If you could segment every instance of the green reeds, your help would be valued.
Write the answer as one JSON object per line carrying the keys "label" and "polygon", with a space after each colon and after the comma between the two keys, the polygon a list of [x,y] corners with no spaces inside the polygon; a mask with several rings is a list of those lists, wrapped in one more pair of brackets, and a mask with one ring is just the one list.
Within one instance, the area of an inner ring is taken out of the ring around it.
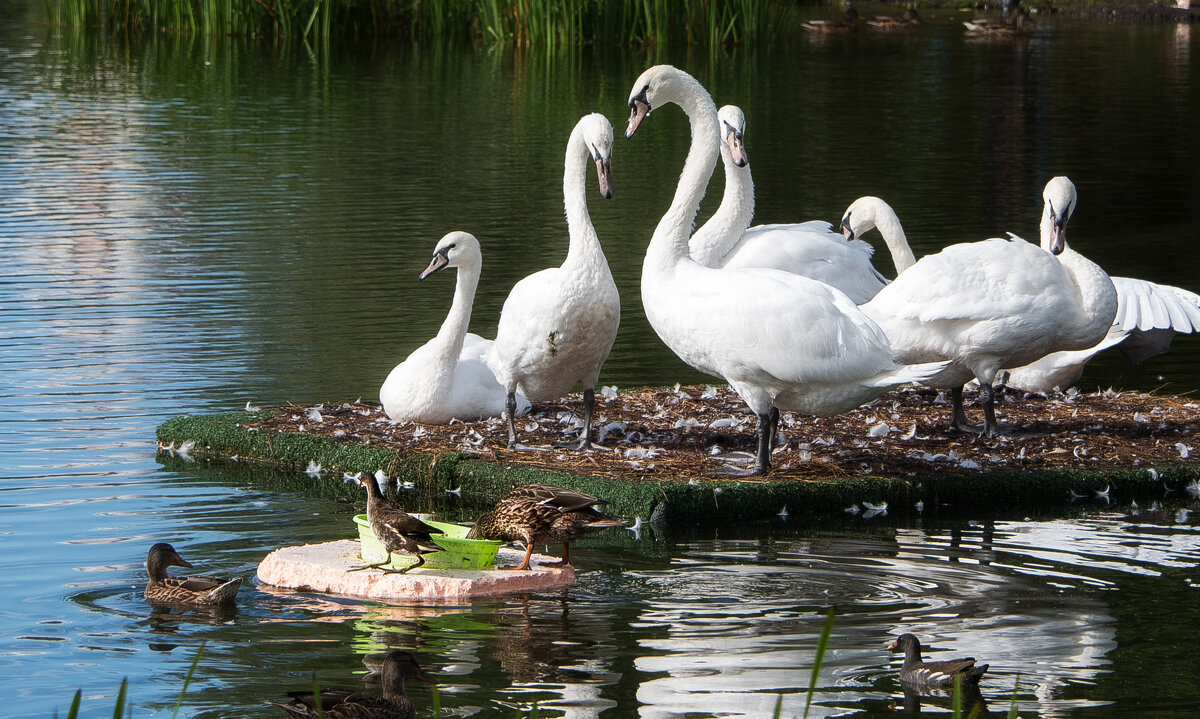
{"label": "green reeds", "polygon": [[673,44],[713,47],[771,40],[788,26],[794,6],[785,0],[377,0],[365,3],[348,0],[60,0],[45,0],[47,20],[51,25],[102,28],[144,32],[173,31],[232,36],[319,37],[366,35],[388,35],[432,39],[450,39],[548,48],[600,43],[649,45],[664,48]]}

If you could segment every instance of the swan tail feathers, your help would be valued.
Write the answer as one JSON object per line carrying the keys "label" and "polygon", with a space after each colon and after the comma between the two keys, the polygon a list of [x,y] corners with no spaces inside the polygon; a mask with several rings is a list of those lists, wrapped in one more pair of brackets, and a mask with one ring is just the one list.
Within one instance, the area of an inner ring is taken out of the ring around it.
{"label": "swan tail feathers", "polygon": [[891,387],[914,382],[922,382],[932,377],[942,371],[950,364],[949,360],[900,366],[896,369],[885,372],[875,376],[872,383],[876,387]]}

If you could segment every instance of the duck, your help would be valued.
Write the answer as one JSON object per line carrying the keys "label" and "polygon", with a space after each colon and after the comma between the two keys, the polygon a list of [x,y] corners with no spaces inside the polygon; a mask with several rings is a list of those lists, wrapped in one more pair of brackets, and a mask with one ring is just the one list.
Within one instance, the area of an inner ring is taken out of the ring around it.
{"label": "duck", "polygon": [[624,525],[623,521],[607,516],[595,508],[607,502],[590,495],[550,485],[532,484],[517,487],[502,497],[492,510],[480,516],[467,534],[468,539],[499,540],[509,542],[521,542],[526,546],[522,562],[513,570],[529,570],[533,547],[537,543],[562,543],[562,561],[546,565],[558,567],[570,564],[569,544],[586,534]]}
{"label": "duck", "polygon": [[242,578],[225,579],[202,575],[187,577],[168,577],[167,568],[171,566],[193,568],[192,564],[182,558],[170,543],[160,542],[152,545],[147,554],[146,567],[149,580],[144,591],[144,597],[153,602],[198,606],[212,606],[232,603],[236,598]]}
{"label": "duck", "polygon": [[890,16],[876,16],[871,20],[867,21],[868,25],[876,28],[888,30],[904,30],[913,29],[920,25],[921,21],[916,10],[912,8],[907,8],[900,17]]}
{"label": "duck", "polygon": [[532,402],[557,401],[579,383],[583,386],[583,428],[575,448],[582,450],[592,449],[591,433],[595,385],[617,335],[620,319],[620,296],[587,208],[586,181],[588,159],[595,163],[601,197],[613,197],[612,155],[613,129],[606,117],[594,112],[579,119],[567,142],[563,189],[570,244],[562,266],[544,269],[521,279],[512,289],[503,304],[495,341],[488,355],[488,364],[507,393],[508,448],[520,450],[514,421],[515,393],[520,390]]}
{"label": "duck", "polygon": [[[998,372],[1007,367],[1021,366],[1056,351],[1084,349],[1098,343],[1108,331],[1117,310],[1116,289],[1102,268],[1067,246],[1065,227],[1078,199],[1073,182],[1062,176],[1051,179],[1044,188],[1040,247],[1013,235],[951,246],[917,261],[861,308],[864,313],[882,327],[899,362],[951,361],[948,368],[923,382],[929,386],[952,390],[951,430],[975,432],[990,436],[999,432],[994,406],[994,381]],[[984,423],[980,426],[967,424],[963,403],[963,385],[973,378],[978,382],[983,398]]]}
{"label": "duck", "polygon": [[415,706],[406,693],[406,680],[413,679],[432,684],[437,682],[425,673],[410,652],[402,650],[391,650],[384,659],[381,670],[383,695],[379,696],[351,690],[335,689],[321,690],[315,693],[311,690],[289,692],[290,701],[286,703],[271,702],[276,706],[280,707],[288,717],[295,719],[314,719],[321,716],[331,719],[413,719],[416,713]]}
{"label": "duck", "polygon": [[825,221],[749,226],[754,207],[754,187],[744,142],[745,114],[738,106],[724,105],[717,112],[723,140],[720,147],[725,173],[725,186],[721,204],[705,224],[698,229],[689,240],[689,250],[693,259],[709,267],[740,268],[772,268],[816,279],[845,292],[857,305],[868,300],[888,282],[872,265],[873,248],[866,242],[846,239]]}
{"label": "duck", "polygon": [[[370,568],[379,569],[386,573],[405,573],[424,564],[424,554],[443,551],[432,539],[431,534],[443,534],[442,531],[387,503],[373,473],[361,471],[356,481],[367,490],[366,511],[368,522],[375,537],[389,554],[382,562],[355,567],[349,571],[356,571]],[[390,562],[392,554],[414,555],[416,562],[401,569],[381,569]]]}
{"label": "duck", "polygon": [[[483,358],[490,350],[493,342],[467,331],[482,265],[482,257],[478,239],[467,231],[453,231],[443,236],[436,244],[430,264],[418,277],[421,281],[446,268],[457,268],[458,275],[451,307],[437,335],[409,355],[391,370],[379,391],[380,401],[389,419],[427,424],[446,424],[454,419],[468,421],[501,416],[507,407],[505,391]],[[522,396],[518,407],[514,397],[514,412],[527,412],[531,406]]]}
{"label": "duck", "polygon": [[1022,367],[1005,370],[1000,380],[1006,387],[1027,392],[1045,394],[1065,389],[1079,380],[1088,361],[1101,351],[1115,346],[1132,364],[1140,364],[1150,358],[1167,352],[1174,337],[1179,334],[1188,334],[1200,331],[1200,295],[1182,288],[1134,278],[1112,276],[1112,281],[1117,293],[1117,312],[1108,332],[1100,342],[1083,350],[1054,352]]}
{"label": "duck", "polygon": [[767,473],[780,410],[827,416],[854,408],[897,386],[930,377],[946,366],[945,360],[911,367],[896,362],[886,336],[843,292],[813,279],[773,269],[706,267],[690,257],[689,230],[720,152],[721,134],[712,97],[694,77],[668,64],[648,68],[634,83],[628,103],[632,113],[624,136],[630,139],[652,110],[671,103],[681,106],[691,122],[692,143],[672,203],[653,232],[642,266],[641,303],[651,326],[662,341],[689,366],[727,381],[758,419],[758,446],[751,475]]}
{"label": "duck", "polygon": [[987,36],[1006,37],[1023,36],[1028,34],[1029,15],[1023,8],[1019,8],[1010,14],[1001,18],[977,18],[962,22],[968,34],[974,36]]}
{"label": "duck", "polygon": [[857,12],[853,7],[849,7],[845,11],[841,20],[810,20],[801,24],[806,29],[813,32],[830,34],[857,33],[859,16]]}
{"label": "duck", "polygon": [[900,674],[901,683],[923,688],[942,688],[953,687],[956,681],[960,681],[964,685],[977,685],[989,667],[988,663],[976,666],[974,658],[968,657],[932,662],[924,662],[921,658],[921,645],[919,640],[913,633],[903,633],[888,645],[889,650],[904,652],[904,659]]}

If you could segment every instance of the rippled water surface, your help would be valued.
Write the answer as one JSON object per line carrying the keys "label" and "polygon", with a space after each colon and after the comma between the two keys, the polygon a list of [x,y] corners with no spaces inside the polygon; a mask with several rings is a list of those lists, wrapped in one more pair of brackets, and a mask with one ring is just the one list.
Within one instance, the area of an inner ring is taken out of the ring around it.
{"label": "rippled water surface", "polygon": [[[75,689],[82,689],[84,716],[109,716],[124,677],[135,717],[170,716],[196,652],[204,646],[180,716],[280,716],[266,701],[311,681],[359,687],[365,659],[386,646],[409,647],[438,677],[442,716],[511,716],[536,701],[544,716],[769,716],[782,696],[784,717],[802,715],[819,633],[831,608],[839,613],[808,716],[890,716],[901,710],[948,713],[948,697],[905,697],[883,642],[903,630],[918,632],[936,656],[971,653],[992,665],[981,694],[993,714],[1004,715],[1014,691],[1023,717],[1191,717],[1200,702],[1193,652],[1200,545],[1188,495],[1097,501],[958,517],[894,506],[886,517],[807,517],[797,508],[776,523],[601,534],[572,552],[580,579],[569,591],[447,608],[400,607],[245,585],[235,612],[159,614],[141,600],[145,549],[163,539],[210,572],[252,574],[272,548],[348,536],[353,506],[275,488],[289,478],[268,472],[156,460],[153,429],[168,416],[283,403],[373,398],[388,369],[437,330],[453,288],[445,277],[415,282],[437,238],[452,228],[479,235],[486,259],[472,329],[490,335],[507,289],[523,274],[561,261],[565,246],[560,177],[565,139],[578,116],[599,109],[621,128],[630,82],[648,65],[669,60],[699,76],[719,100],[745,107],[760,222],[837,218],[855,196],[876,193],[894,204],[918,253],[1011,230],[1034,236],[1044,180],[1070,174],[1081,191],[1071,241],[1112,272],[1200,290],[1196,277],[1200,148],[1191,136],[1200,108],[1188,27],[1091,24],[1043,17],[1024,43],[969,43],[945,15],[912,35],[788,40],[767,51],[663,56],[611,48],[560,55],[366,41],[334,48],[161,34],[131,41],[41,27],[42,3],[15,2],[0,17],[0,542],[0,683],[8,717],[64,716]],[[671,356],[642,319],[637,289],[641,252],[674,187],[689,138],[682,113],[665,107],[614,154],[617,196],[588,200],[624,299],[622,331],[601,381],[621,387],[702,379]],[[1183,337],[1170,354],[1133,369],[1117,355],[1091,364],[1083,385],[1198,390],[1197,337]],[[412,689],[421,716],[433,716],[430,689]],[[447,514],[469,517],[480,507],[449,504]]]}

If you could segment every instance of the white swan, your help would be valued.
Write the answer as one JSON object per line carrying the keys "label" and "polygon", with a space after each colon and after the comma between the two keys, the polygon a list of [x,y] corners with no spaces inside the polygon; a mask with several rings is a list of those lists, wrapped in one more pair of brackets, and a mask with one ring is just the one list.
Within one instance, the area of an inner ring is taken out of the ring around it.
{"label": "white swan", "polygon": [[631,115],[626,135],[630,138],[652,109],[671,102],[682,106],[691,123],[692,142],[672,204],[654,231],[643,264],[640,293],[647,318],[658,335],[682,360],[698,370],[724,378],[758,417],[759,440],[755,473],[767,472],[780,409],[825,416],[853,408],[901,384],[926,378],[945,366],[942,362],[907,368],[896,363],[883,333],[843,293],[815,280],[772,269],[709,268],[694,261],[689,255],[688,232],[717,159],[721,138],[713,99],[693,77],[673,66],[659,65],[646,70],[634,84],[629,101]]}
{"label": "white swan", "polygon": [[953,364],[925,384],[952,389],[953,409],[952,428],[967,429],[962,403],[962,386],[973,377],[978,380],[984,398],[985,434],[996,432],[993,384],[997,372],[1006,367],[1021,366],[1055,351],[1085,349],[1103,339],[1116,313],[1117,301],[1114,285],[1101,268],[1066,246],[1065,223],[1075,208],[1075,186],[1065,177],[1055,177],[1045,186],[1040,248],[1016,237],[953,245],[936,254],[923,257],[861,308],[886,332],[899,361],[912,362],[950,359]]}
{"label": "white swan", "polygon": [[[492,342],[467,332],[482,262],[478,240],[469,233],[457,231],[447,234],[437,243],[430,266],[418,276],[422,280],[446,267],[459,268],[455,292],[450,310],[437,335],[412,353],[391,371],[380,389],[380,399],[388,418],[397,421],[410,421],[428,424],[446,424],[452,419],[471,420],[502,415],[505,409],[505,391],[481,358]],[[530,404],[521,397],[519,412],[527,412]]]}
{"label": "white swan", "polygon": [[748,227],[754,211],[754,187],[743,142],[745,121],[742,109],[727,104],[718,110],[718,121],[724,141],[719,146],[725,169],[725,188],[721,204],[705,224],[694,233],[689,243],[692,258],[708,267],[743,268],[773,268],[816,279],[844,292],[857,304],[867,301],[888,282],[871,264],[873,249],[868,243],[845,238],[824,221],[784,224],[770,224]]}
{"label": "white swan", "polygon": [[1008,370],[1003,381],[1006,386],[1030,392],[1048,393],[1056,389],[1065,389],[1079,379],[1087,362],[1100,351],[1115,345],[1134,365],[1166,352],[1175,335],[1200,331],[1200,295],[1174,286],[1162,285],[1133,278],[1111,277],[1117,293],[1117,312],[1109,331],[1101,342],[1084,350],[1053,353],[1020,368]]}
{"label": "white swan", "polygon": [[[601,195],[609,199],[613,192],[610,162],[613,137],[611,123],[596,112],[579,119],[567,143],[563,189],[569,236],[568,254],[560,267],[545,269],[525,277],[515,285],[505,301],[488,363],[507,392],[510,411],[517,389],[534,402],[557,400],[582,381],[584,391],[584,426],[578,446],[581,450],[591,447],[590,437],[595,384],[616,336],[620,319],[619,294],[586,207],[587,158],[595,161]],[[508,412],[509,448],[517,446],[512,411]]]}
{"label": "white swan", "polygon": [[916,263],[916,258],[910,247],[899,219],[891,206],[878,197],[870,196],[863,196],[852,202],[844,213],[840,224],[843,235],[848,241],[861,240],[862,235],[873,229],[877,229],[889,250],[897,275],[901,273]]}

